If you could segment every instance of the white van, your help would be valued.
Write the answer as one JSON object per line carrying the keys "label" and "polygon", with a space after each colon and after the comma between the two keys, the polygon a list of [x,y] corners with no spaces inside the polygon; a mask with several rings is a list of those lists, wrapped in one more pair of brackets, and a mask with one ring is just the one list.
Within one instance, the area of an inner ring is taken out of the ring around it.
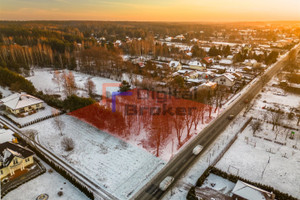
{"label": "white van", "polygon": [[163,191],[165,191],[171,184],[174,180],[174,177],[170,176],[168,176],[160,183],[159,188]]}
{"label": "white van", "polygon": [[193,149],[193,154],[196,155],[197,155],[202,151],[203,147],[204,146],[198,145]]}

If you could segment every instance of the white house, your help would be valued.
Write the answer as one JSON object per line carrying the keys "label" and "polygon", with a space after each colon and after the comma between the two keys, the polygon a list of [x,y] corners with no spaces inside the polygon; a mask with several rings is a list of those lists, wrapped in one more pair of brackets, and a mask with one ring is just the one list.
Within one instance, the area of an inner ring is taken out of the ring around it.
{"label": "white house", "polygon": [[219,85],[223,85],[228,87],[232,87],[235,83],[236,81],[236,77],[229,73],[226,73],[218,76],[216,75],[215,79],[214,77],[214,82],[215,82]]}
{"label": "white house", "polygon": [[177,71],[182,69],[182,66],[180,62],[178,61],[170,61],[169,66],[171,69],[175,71],[176,70]]}
{"label": "white house", "polygon": [[203,66],[201,62],[197,61],[193,61],[189,62],[189,65],[191,69],[200,70],[198,71],[203,71],[207,68],[204,66]]}
{"label": "white house", "polygon": [[16,115],[22,113],[34,111],[40,109],[44,107],[43,104],[44,102],[38,98],[28,94],[24,93],[16,93],[0,100],[0,104],[5,106],[6,110]]}

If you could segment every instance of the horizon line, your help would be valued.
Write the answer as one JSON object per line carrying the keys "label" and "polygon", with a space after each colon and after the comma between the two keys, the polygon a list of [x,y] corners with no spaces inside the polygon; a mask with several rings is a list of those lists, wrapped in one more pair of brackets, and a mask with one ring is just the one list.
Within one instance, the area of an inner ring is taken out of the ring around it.
{"label": "horizon line", "polygon": [[286,19],[278,20],[240,20],[242,21],[236,20],[226,20],[222,21],[214,20],[210,21],[210,20],[203,21],[193,20],[182,21],[170,20],[104,20],[98,19],[100,20],[88,19],[39,19],[23,19],[25,20],[19,19],[0,19],[0,22],[44,22],[42,21],[49,22],[98,22],[152,22],[171,23],[169,22],[178,23],[245,23],[243,22],[250,23],[259,23],[266,22],[264,23],[277,22],[299,22],[300,24],[300,19],[298,20],[284,20]]}

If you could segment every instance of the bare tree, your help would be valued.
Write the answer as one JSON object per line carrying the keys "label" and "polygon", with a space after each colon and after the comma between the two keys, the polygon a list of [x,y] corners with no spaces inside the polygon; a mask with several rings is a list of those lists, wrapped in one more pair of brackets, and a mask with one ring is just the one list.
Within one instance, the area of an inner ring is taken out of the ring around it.
{"label": "bare tree", "polygon": [[75,144],[72,138],[68,137],[64,137],[61,142],[61,144],[64,150],[67,151],[72,151],[74,149],[75,145]]}
{"label": "bare tree", "polygon": [[272,129],[274,132],[274,128],[278,126],[283,118],[283,115],[281,110],[279,108],[277,111],[271,112],[270,117],[272,121],[272,125],[273,125]]}
{"label": "bare tree", "polygon": [[62,77],[60,76],[60,72],[57,70],[55,70],[53,74],[53,81],[58,85],[59,91],[60,92],[61,91],[61,87]]}
{"label": "bare tree", "polygon": [[252,122],[251,125],[250,125],[253,132],[253,134],[254,136],[257,131],[261,131],[263,129],[261,127],[262,125],[260,121],[254,121],[256,122]]}
{"label": "bare tree", "polygon": [[73,74],[70,70],[69,73],[63,72],[61,76],[61,77],[63,81],[62,87],[63,85],[64,92],[66,96],[70,96],[74,94],[76,94],[77,88],[74,75]]}
{"label": "bare tree", "polygon": [[59,131],[61,136],[63,136],[63,129],[65,128],[65,124],[63,120],[62,122],[60,115],[56,112],[58,111],[53,111],[54,118],[53,123],[54,128]]}
{"label": "bare tree", "polygon": [[[298,114],[297,117],[298,117],[297,126],[299,126],[300,120],[300,114]],[[300,109],[300,104],[299,102],[298,109],[299,111]]]}
{"label": "bare tree", "polygon": [[92,78],[88,78],[85,84],[86,90],[88,91],[88,95],[91,97],[94,97],[95,93],[95,87],[96,89],[94,82],[90,79]]}
{"label": "bare tree", "polygon": [[268,120],[268,114],[266,113],[264,113],[263,118],[264,122]]}
{"label": "bare tree", "polygon": [[176,134],[178,141],[178,146],[181,147],[182,145],[182,141],[181,141],[184,128],[185,128],[184,123],[184,116],[178,115],[173,115],[172,118],[173,124],[174,122],[174,126],[176,133]]}
{"label": "bare tree", "polygon": [[33,129],[31,129],[23,131],[23,134],[27,136],[30,140],[35,141],[35,137],[38,133],[38,131]]}
{"label": "bare tree", "polygon": [[190,134],[193,123],[193,116],[191,114],[187,114],[185,115],[184,116],[184,121],[186,125],[187,131],[187,137],[190,137]]}

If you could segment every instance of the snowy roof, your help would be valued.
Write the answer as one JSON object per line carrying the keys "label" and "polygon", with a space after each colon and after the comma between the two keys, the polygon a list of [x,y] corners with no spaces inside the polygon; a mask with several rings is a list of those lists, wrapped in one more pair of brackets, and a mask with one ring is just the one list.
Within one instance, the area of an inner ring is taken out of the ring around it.
{"label": "snowy roof", "polygon": [[224,73],[226,74],[222,74],[231,81],[234,81],[236,77],[233,75],[229,73]]}
{"label": "snowy roof", "polygon": [[219,65],[214,65],[210,67],[216,69],[225,70],[226,68],[226,67]]}
{"label": "snowy roof", "polygon": [[195,83],[201,83],[203,81],[199,79],[192,79],[190,78],[185,81]]}
{"label": "snowy roof", "polygon": [[226,78],[232,82],[234,81],[236,77],[233,75],[229,73],[224,73],[226,74],[222,74],[220,75],[216,74],[216,78],[221,77],[222,77],[222,76]]}
{"label": "snowy roof", "polygon": [[229,55],[228,54],[227,59],[231,59],[232,60],[234,56],[233,55]]}
{"label": "snowy roof", "polygon": [[4,168],[4,167],[8,166],[15,156],[23,158],[26,158],[34,154],[30,151],[19,145],[8,142],[5,142],[0,144],[0,160],[2,163],[0,167],[0,169]]}
{"label": "snowy roof", "polygon": [[258,62],[254,59],[247,59],[243,62],[245,63],[256,64]]}
{"label": "snowy roof", "polygon": [[222,59],[218,62],[221,64],[227,64],[228,65],[233,64],[233,61],[229,59]]}
{"label": "snowy roof", "polygon": [[176,71],[181,74],[192,72],[194,70],[183,69],[181,70]]}
{"label": "snowy roof", "polygon": [[33,96],[23,93],[16,93],[0,100],[4,105],[10,108],[15,110],[16,109],[24,108],[24,107],[37,104],[39,103],[43,103],[43,101]]}
{"label": "snowy roof", "polygon": [[271,193],[256,187],[246,183],[239,180],[238,181],[235,186],[232,192],[232,194],[234,194],[245,199],[252,200],[269,200],[267,199],[271,198]]}
{"label": "snowy roof", "polygon": [[207,82],[202,84],[201,86],[205,86],[210,87],[216,86],[217,83],[209,81]]}
{"label": "snowy roof", "polygon": [[191,61],[190,60],[189,65],[198,66],[202,66],[202,64],[198,61]]}
{"label": "snowy roof", "polygon": [[178,61],[170,61],[169,66],[170,67],[176,68],[179,64],[180,66],[180,62]]}

